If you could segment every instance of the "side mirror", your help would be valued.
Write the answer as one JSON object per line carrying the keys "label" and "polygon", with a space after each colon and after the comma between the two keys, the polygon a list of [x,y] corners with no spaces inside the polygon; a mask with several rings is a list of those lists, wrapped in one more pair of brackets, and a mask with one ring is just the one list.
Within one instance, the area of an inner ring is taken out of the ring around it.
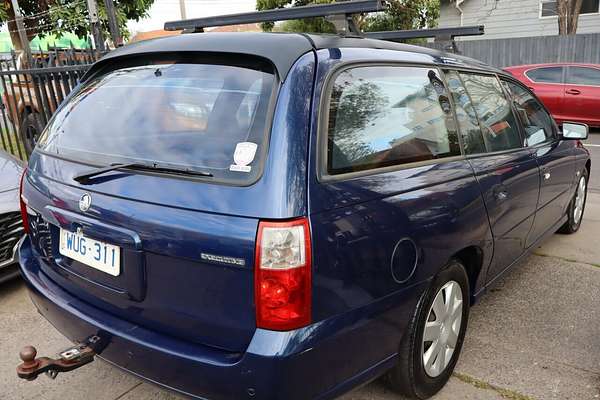
{"label": "side mirror", "polygon": [[584,140],[588,138],[589,132],[589,127],[584,124],[565,122],[564,121],[562,129],[562,133],[563,139],[570,140]]}

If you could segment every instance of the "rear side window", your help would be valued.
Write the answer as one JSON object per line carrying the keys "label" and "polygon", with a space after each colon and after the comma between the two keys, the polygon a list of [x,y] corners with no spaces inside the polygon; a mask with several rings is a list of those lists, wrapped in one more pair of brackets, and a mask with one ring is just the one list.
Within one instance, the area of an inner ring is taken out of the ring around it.
{"label": "rear side window", "polygon": [[261,161],[265,153],[269,104],[275,84],[274,74],[270,67],[259,62],[239,65],[196,63],[191,60],[166,61],[162,60],[152,64],[133,65],[110,71],[87,82],[51,120],[41,139],[40,148],[45,152],[96,165],[109,165],[115,163],[156,163],[163,166],[205,171],[213,175],[212,179],[233,182],[247,182],[256,179]]}
{"label": "rear side window", "polygon": [[527,71],[525,75],[534,82],[543,83],[562,83],[563,69],[562,67],[544,67],[542,68],[538,68]]}
{"label": "rear side window", "polygon": [[455,106],[455,111],[463,142],[465,154],[477,154],[486,152],[486,147],[477,117],[475,109],[473,106],[471,99],[462,82],[457,71],[445,71],[446,78]]}
{"label": "rear side window", "polygon": [[568,68],[567,81],[570,84],[581,85],[600,86],[600,69],[584,67],[574,67],[572,66]]}
{"label": "rear side window", "polygon": [[551,116],[545,110],[541,104],[524,88],[520,85],[509,81],[503,81],[512,98],[513,103],[519,115],[525,131],[525,135],[526,145],[531,146],[551,140],[554,136],[553,123]]}
{"label": "rear side window", "polygon": [[510,104],[505,96],[499,81],[495,76],[459,73],[471,98],[479,120],[482,126],[484,139],[487,147],[488,152],[502,151],[522,147],[518,125]]}
{"label": "rear side window", "polygon": [[337,76],[331,89],[327,135],[327,171],[332,175],[416,162],[440,159],[461,154],[457,136],[453,129],[453,119],[450,104],[443,84],[436,70],[416,67],[373,66],[352,68],[344,71]]}

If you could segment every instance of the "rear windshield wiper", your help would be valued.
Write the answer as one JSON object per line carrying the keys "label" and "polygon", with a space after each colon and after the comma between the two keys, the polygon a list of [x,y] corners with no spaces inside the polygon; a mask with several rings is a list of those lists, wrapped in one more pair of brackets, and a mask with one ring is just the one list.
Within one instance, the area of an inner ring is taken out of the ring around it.
{"label": "rear windshield wiper", "polygon": [[211,177],[214,175],[210,173],[202,171],[192,170],[194,169],[179,168],[167,166],[162,166],[158,164],[130,163],[116,163],[108,166],[95,169],[78,175],[73,178],[76,181],[82,184],[86,184],[91,178],[102,175],[108,172],[120,170],[147,171],[186,176]]}

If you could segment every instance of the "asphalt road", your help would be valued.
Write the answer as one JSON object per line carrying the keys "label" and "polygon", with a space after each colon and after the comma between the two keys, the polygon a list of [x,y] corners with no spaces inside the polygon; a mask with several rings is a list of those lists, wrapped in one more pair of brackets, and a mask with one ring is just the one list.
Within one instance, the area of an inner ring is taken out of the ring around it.
{"label": "asphalt road", "polygon": [[[467,399],[476,400],[600,400],[600,276],[600,193],[590,193],[581,231],[575,235],[555,235],[503,279],[472,309],[465,345],[454,376],[446,387],[436,396],[435,400]],[[79,400],[83,399],[106,400],[175,400],[181,397],[139,380],[101,361],[97,361],[70,374],[60,374],[54,382],[43,376],[32,383],[16,379],[15,368],[18,362],[18,351],[25,344],[35,344],[43,355],[52,355],[71,345],[49,323],[39,316],[30,302],[22,282],[16,281],[0,287],[0,400]],[[343,400],[391,400],[401,398],[389,391],[380,380],[344,395]]]}
{"label": "asphalt road", "polygon": [[592,166],[592,171],[589,185],[591,190],[600,193],[600,129],[596,129],[591,132],[588,140],[584,142],[587,148],[591,152]]}

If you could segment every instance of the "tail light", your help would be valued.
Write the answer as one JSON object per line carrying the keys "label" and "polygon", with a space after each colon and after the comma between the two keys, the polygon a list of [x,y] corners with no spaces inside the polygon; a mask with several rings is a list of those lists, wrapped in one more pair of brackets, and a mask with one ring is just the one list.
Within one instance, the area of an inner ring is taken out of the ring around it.
{"label": "tail light", "polygon": [[295,329],[308,325],[311,321],[311,250],[309,224],[306,218],[283,222],[260,222],[258,230],[256,253],[255,274],[255,296],[257,325],[259,328],[282,331]]}
{"label": "tail light", "polygon": [[27,174],[27,168],[25,168],[21,176],[20,182],[19,193],[20,208],[23,226],[24,226],[24,231],[27,235],[30,233],[28,217],[26,200],[23,194],[23,186],[26,174]]}

